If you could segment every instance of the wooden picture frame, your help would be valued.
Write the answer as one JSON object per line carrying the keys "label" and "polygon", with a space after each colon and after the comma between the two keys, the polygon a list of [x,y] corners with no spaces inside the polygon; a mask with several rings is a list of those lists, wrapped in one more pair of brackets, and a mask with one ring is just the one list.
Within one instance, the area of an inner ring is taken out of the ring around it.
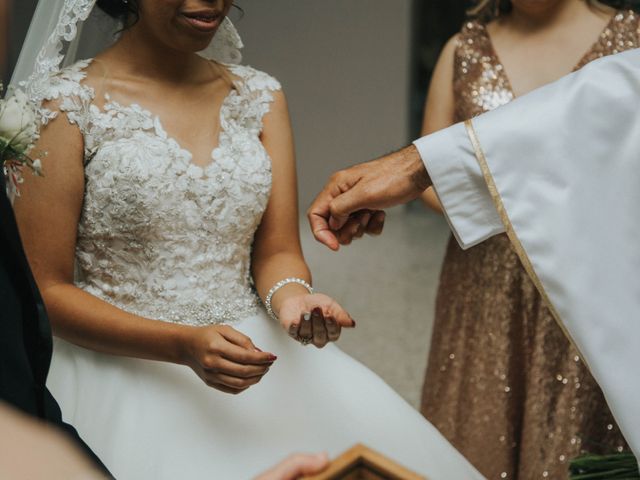
{"label": "wooden picture frame", "polygon": [[317,475],[306,477],[303,479],[310,480],[427,480],[426,478],[411,471],[402,466],[381,454],[370,449],[364,445],[358,444],[331,462],[329,468],[323,472]]}

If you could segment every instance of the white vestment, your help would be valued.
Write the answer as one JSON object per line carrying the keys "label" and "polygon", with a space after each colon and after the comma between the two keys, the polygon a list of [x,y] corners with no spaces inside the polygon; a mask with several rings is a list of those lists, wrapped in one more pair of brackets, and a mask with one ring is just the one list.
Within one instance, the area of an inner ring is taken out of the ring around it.
{"label": "white vestment", "polygon": [[579,71],[469,122],[458,124],[418,140],[415,144],[424,160],[455,236],[463,248],[468,248],[494,235],[506,231],[527,270],[549,305],[560,325],[576,346],[602,389],[621,430],[637,457],[640,453],[640,374],[634,370],[640,361],[640,220],[636,217],[640,201],[640,50],[633,50],[590,63]]}

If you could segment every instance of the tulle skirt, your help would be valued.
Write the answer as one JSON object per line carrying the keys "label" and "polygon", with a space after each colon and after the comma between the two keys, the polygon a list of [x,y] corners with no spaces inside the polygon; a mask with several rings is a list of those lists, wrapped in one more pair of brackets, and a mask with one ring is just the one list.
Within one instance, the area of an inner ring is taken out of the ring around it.
{"label": "tulle skirt", "polygon": [[119,480],[202,479],[242,480],[251,478],[293,452],[328,452],[333,457],[357,443],[363,443],[432,480],[483,478],[442,436],[437,430],[371,371],[333,345],[317,351],[313,346],[303,347],[292,340],[262,312],[233,326],[250,337],[259,348],[278,354],[278,360],[259,384],[237,396],[225,394],[206,386],[188,367],[165,363],[105,355],[78,347],[56,338],[48,385],[61,405],[64,419],[76,427],[84,439]]}

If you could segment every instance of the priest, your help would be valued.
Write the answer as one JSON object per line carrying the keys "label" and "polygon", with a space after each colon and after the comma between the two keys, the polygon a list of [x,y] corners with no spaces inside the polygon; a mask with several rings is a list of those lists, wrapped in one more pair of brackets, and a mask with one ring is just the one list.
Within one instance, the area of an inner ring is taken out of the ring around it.
{"label": "priest", "polygon": [[566,334],[579,351],[600,385],[621,430],[636,456],[640,455],[640,375],[634,369],[640,362],[640,219],[637,212],[640,206],[640,49],[597,60],[574,73],[488,113],[419,139],[412,145],[389,155],[334,174],[307,213],[316,240],[335,250],[365,233],[381,233],[384,221],[383,209],[415,199],[432,184],[444,209],[448,221],[462,249],[506,231],[525,268]]}

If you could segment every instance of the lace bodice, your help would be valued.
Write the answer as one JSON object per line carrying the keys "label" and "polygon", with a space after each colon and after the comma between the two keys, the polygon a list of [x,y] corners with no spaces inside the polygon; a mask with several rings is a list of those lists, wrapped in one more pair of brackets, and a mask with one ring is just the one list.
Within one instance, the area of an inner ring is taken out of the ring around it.
{"label": "lace bodice", "polygon": [[94,91],[82,83],[89,60],[76,64],[51,79],[46,98],[56,100],[71,122],[78,126],[84,138],[85,160],[85,194],[78,231],[76,254],[78,276],[76,282],[80,288],[130,312],[150,318],[193,325],[231,322],[256,313],[258,299],[252,288],[250,273],[250,255],[253,238],[267,204],[271,185],[271,160],[260,141],[263,116],[269,111],[273,92],[281,87],[273,77],[245,66],[227,66],[237,81],[221,106],[219,145],[212,153],[210,165],[202,168],[192,163],[192,155],[166,133],[158,117],[135,104],[123,106],[105,96],[105,106],[99,109],[94,102]]}

